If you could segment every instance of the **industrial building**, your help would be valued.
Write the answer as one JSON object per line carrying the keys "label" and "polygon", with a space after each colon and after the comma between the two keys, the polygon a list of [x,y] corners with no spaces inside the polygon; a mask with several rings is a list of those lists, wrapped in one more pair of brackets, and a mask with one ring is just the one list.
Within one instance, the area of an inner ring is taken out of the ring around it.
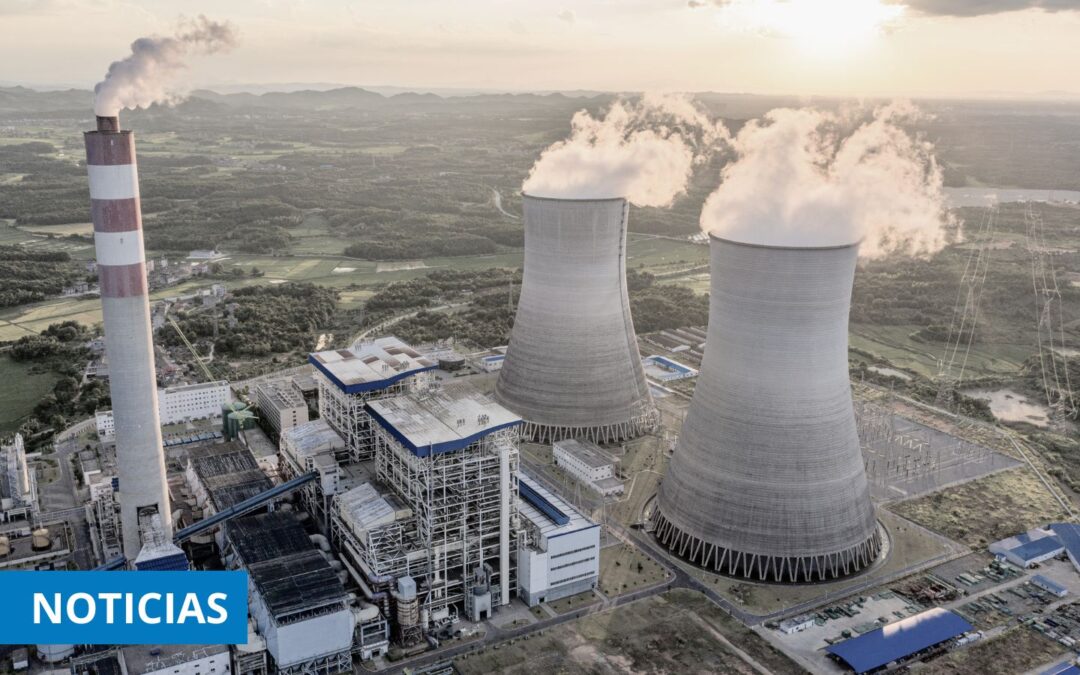
{"label": "industrial building", "polygon": [[321,418],[291,428],[282,435],[280,445],[280,468],[283,479],[288,480],[312,471],[317,471],[320,478],[316,481],[307,484],[298,492],[304,507],[315,519],[321,531],[329,532],[329,515],[332,498],[339,492],[342,474],[339,462],[348,462],[349,454],[343,439]]}
{"label": "industrial building", "polygon": [[566,502],[526,475],[519,478],[519,512],[522,518],[522,542],[518,552],[518,578],[521,597],[531,607],[544,602],[549,602],[594,589],[598,583],[600,548],[600,526],[587,519]]}
{"label": "industrial building", "polygon": [[[209,382],[169,387],[158,390],[159,420],[162,425],[168,425],[203,419],[211,418],[221,414],[222,406],[228,404],[232,399],[229,383],[225,381]],[[96,430],[100,440],[111,443],[115,436],[115,424],[113,411],[98,411],[95,416]]]}
{"label": "industrial building", "polygon": [[1053,531],[1041,528],[1035,528],[1028,531],[990,544],[988,548],[990,553],[1021,568],[1028,568],[1034,565],[1053,558],[1064,552],[1065,547]]}
{"label": "industrial building", "polygon": [[171,533],[171,511],[166,480],[151,323],[134,137],[131,131],[121,131],[118,117],[97,116],[97,129],[84,134],[94,236],[113,409],[124,554],[130,560],[137,556],[141,545],[142,522],[155,514],[160,516],[167,535]]}
{"label": "industrial building", "polygon": [[261,381],[255,388],[255,401],[261,419],[264,423],[264,427],[276,440],[289,429],[308,421],[309,417],[307,404],[300,389],[289,379]]}
{"label": "industrial building", "polygon": [[1065,597],[1068,593],[1068,589],[1054,581],[1042,575],[1037,574],[1032,576],[1031,583],[1037,587],[1059,598]]}
{"label": "industrial building", "polygon": [[319,392],[319,415],[344,439],[354,462],[368,460],[374,456],[375,430],[366,409],[367,402],[390,396],[396,396],[410,392],[422,379],[421,374],[437,368],[437,364],[397,338],[390,336],[368,342],[364,342],[347,349],[319,352],[309,355],[309,362],[315,366]]}
{"label": "industrial building", "polygon": [[501,367],[495,389],[496,401],[525,419],[524,437],[545,443],[573,436],[601,443],[618,442],[653,430],[659,421],[644,374],[631,315],[626,285],[626,247],[628,202],[622,198],[585,200],[550,199],[524,195],[525,256],[521,293],[506,357]]}
{"label": "industrial building", "polygon": [[120,649],[121,661],[121,672],[130,675],[228,675],[231,671],[231,661],[228,645],[127,645]]}
{"label": "industrial building", "polygon": [[1080,573],[1080,525],[1069,523],[1056,523],[1049,526],[1060,541],[1064,548],[1066,554],[1076,570]]}
{"label": "industrial building", "polygon": [[[464,613],[474,618],[488,616],[491,608],[508,603],[516,587],[514,568],[517,538],[512,528],[517,519],[518,438],[521,419],[465,383],[453,383],[441,389],[428,388],[405,396],[370,401],[367,407],[376,428],[374,467],[377,484],[363,483],[334,499],[332,534],[348,570],[370,599],[382,602],[389,615],[391,598],[397,605],[397,633],[403,636]],[[415,599],[416,619],[411,610]]]}
{"label": "industrial building", "polygon": [[34,515],[38,510],[38,488],[35,470],[27,463],[24,440],[21,434],[15,434],[10,443],[0,446],[0,524],[16,520],[32,520]]}
{"label": "industrial building", "polygon": [[589,441],[577,439],[563,439],[552,444],[554,463],[566,471],[576,480],[582,483],[590,489],[605,497],[623,493],[623,483],[616,476],[615,466],[616,460],[611,454]]}
{"label": "industrial building", "polygon": [[668,357],[654,355],[647,357],[643,361],[646,377],[659,382],[671,382],[684,379],[690,379],[699,375],[697,370]]}
{"label": "industrial building", "polygon": [[871,500],[856,428],[848,370],[848,318],[858,244],[825,248],[798,248],[744,244],[711,237],[711,293],[707,348],[691,403],[653,515],[656,535],[674,553],[713,571],[763,580],[804,581],[828,579],[862,570],[875,560],[883,543]]}
{"label": "industrial building", "polygon": [[857,673],[871,672],[893,663],[897,663],[913,659],[973,630],[973,626],[957,614],[940,608],[934,608],[833,645],[826,647],[825,651]]}

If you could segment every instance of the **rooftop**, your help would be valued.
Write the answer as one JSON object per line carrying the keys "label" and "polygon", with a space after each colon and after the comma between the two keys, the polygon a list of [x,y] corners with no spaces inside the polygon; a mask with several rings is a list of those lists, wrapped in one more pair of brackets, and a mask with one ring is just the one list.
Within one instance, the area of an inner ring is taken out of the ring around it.
{"label": "rooftop", "polygon": [[254,457],[246,447],[236,441],[193,448],[189,453],[188,460],[199,481],[208,492],[215,508],[219,510],[227,508],[273,487],[271,482],[259,467]]}
{"label": "rooftop", "polygon": [[308,457],[344,447],[344,442],[340,435],[332,429],[326,421],[322,418],[300,424],[285,431],[282,435],[282,446],[288,446],[297,457]]}
{"label": "rooftop", "polygon": [[272,405],[279,409],[286,408],[293,408],[305,405],[302,393],[295,385],[291,379],[280,379],[263,382],[257,385],[257,390],[270,401]]}
{"label": "rooftop", "polygon": [[1034,575],[1031,580],[1032,582],[1049,591],[1058,595],[1063,595],[1068,592],[1067,588],[1048,578],[1043,575]]}
{"label": "rooftop", "polygon": [[309,361],[337,387],[347,394],[354,394],[384,388],[408,376],[436,368],[438,364],[395,337],[390,336],[344,349],[319,352],[309,355]]}
{"label": "rooftop", "polygon": [[182,664],[208,657],[217,654],[225,654],[225,662],[227,662],[229,649],[228,645],[207,644],[199,645],[171,645],[133,645],[123,646],[122,651],[126,670],[129,675],[141,675],[152,672],[167,669],[171,671]]}
{"label": "rooftop", "polygon": [[615,462],[615,458],[609,453],[593,442],[581,439],[565,439],[556,442],[555,446],[569,452],[592,468],[599,468],[611,465]]}
{"label": "rooftop", "polygon": [[827,647],[827,652],[843,660],[858,674],[876,669],[889,663],[904,658],[973,630],[972,625],[955,613],[939,608],[934,608],[861,635]]}
{"label": "rooftop", "polygon": [[371,483],[364,483],[341,494],[337,498],[338,507],[344,521],[353,533],[362,536],[363,532],[412,516],[411,509],[401,504],[391,495],[381,495]]}
{"label": "rooftop", "polygon": [[542,486],[522,471],[519,478],[519,513],[536,527],[544,537],[549,538],[598,526],[582,515],[564,500]]}
{"label": "rooftop", "polygon": [[1064,547],[1057,537],[1045,537],[1036,540],[1021,544],[1010,549],[1008,552],[1016,556],[1022,560],[1028,561],[1057,551],[1061,551]]}
{"label": "rooftop", "polygon": [[1062,545],[1076,565],[1080,560],[1080,525],[1069,523],[1058,523],[1050,525],[1050,527],[1060,540]]}
{"label": "rooftop", "polygon": [[432,392],[419,392],[394,398],[372,401],[367,404],[367,409],[374,420],[414,454],[421,457],[464,449],[472,443],[494,432],[521,424],[521,419],[472,386],[462,383],[452,383]]}

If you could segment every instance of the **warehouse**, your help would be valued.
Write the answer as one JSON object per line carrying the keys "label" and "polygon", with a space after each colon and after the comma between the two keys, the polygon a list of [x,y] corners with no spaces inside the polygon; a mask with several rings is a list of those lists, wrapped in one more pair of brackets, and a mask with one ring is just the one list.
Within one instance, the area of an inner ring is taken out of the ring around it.
{"label": "warehouse", "polygon": [[309,362],[315,367],[319,393],[319,414],[344,440],[353,462],[368,460],[374,456],[374,429],[365,406],[370,401],[390,396],[397,396],[410,392],[419,382],[421,374],[437,368],[437,364],[397,338],[390,336],[367,342],[359,343],[348,349],[324,351],[309,355]]}
{"label": "warehouse", "polygon": [[524,545],[518,555],[518,576],[521,597],[530,607],[587,591],[596,587],[599,570],[600,544],[600,526],[584,517],[563,500],[527,476],[522,474],[519,479],[519,509],[524,525]]}
{"label": "warehouse", "polygon": [[1064,551],[1065,547],[1053,531],[1040,528],[1035,528],[1024,533],[992,543],[989,547],[989,552],[1021,568],[1027,568],[1055,557]]}
{"label": "warehouse", "polygon": [[972,625],[955,613],[939,608],[935,608],[827,647],[826,652],[858,673],[870,672],[891,664],[909,660],[964,634],[973,630]]}
{"label": "warehouse", "polygon": [[261,420],[265,423],[266,430],[276,439],[289,429],[308,421],[308,411],[307,404],[300,389],[288,378],[260,383],[255,389],[256,401]]}

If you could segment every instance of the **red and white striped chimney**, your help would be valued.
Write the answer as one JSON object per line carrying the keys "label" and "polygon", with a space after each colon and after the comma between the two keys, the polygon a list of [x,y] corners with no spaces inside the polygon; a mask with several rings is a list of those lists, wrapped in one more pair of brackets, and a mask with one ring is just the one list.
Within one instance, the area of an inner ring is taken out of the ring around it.
{"label": "red and white striped chimney", "polygon": [[172,526],[159,415],[157,389],[134,138],[132,132],[120,130],[118,117],[99,117],[96,131],[85,132],[92,219],[102,304],[111,396],[113,407],[124,554],[130,561],[135,559],[141,547],[140,519],[147,523],[153,514],[158,514],[167,536],[171,538]]}

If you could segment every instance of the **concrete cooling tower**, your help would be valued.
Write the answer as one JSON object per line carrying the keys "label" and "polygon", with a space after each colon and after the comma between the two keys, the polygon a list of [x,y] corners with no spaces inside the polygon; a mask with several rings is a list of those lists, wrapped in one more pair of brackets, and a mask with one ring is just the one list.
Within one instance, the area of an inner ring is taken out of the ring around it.
{"label": "concrete cooling tower", "polygon": [[120,131],[118,117],[97,117],[97,130],[85,134],[92,218],[102,306],[111,398],[113,408],[124,555],[130,560],[135,560],[142,546],[140,520],[149,523],[154,515],[159,515],[164,538],[171,539],[171,522],[159,412],[134,139],[131,131]]}
{"label": "concrete cooling tower", "polygon": [[848,371],[847,336],[850,301],[858,244],[827,248],[786,248],[735,243],[711,237],[711,300],[706,349],[696,389],[667,474],[661,486],[655,524],[658,539],[679,556],[719,573],[756,579],[795,582],[827,579],[859,571],[874,562],[881,544],[856,431]]}
{"label": "concrete cooling tower", "polygon": [[509,347],[494,392],[499,403],[525,419],[524,435],[540,443],[577,436],[597,442],[618,442],[652,430],[658,419],[643,371],[630,312],[626,282],[627,201],[623,198],[571,200],[524,196],[525,239],[524,279]]}

